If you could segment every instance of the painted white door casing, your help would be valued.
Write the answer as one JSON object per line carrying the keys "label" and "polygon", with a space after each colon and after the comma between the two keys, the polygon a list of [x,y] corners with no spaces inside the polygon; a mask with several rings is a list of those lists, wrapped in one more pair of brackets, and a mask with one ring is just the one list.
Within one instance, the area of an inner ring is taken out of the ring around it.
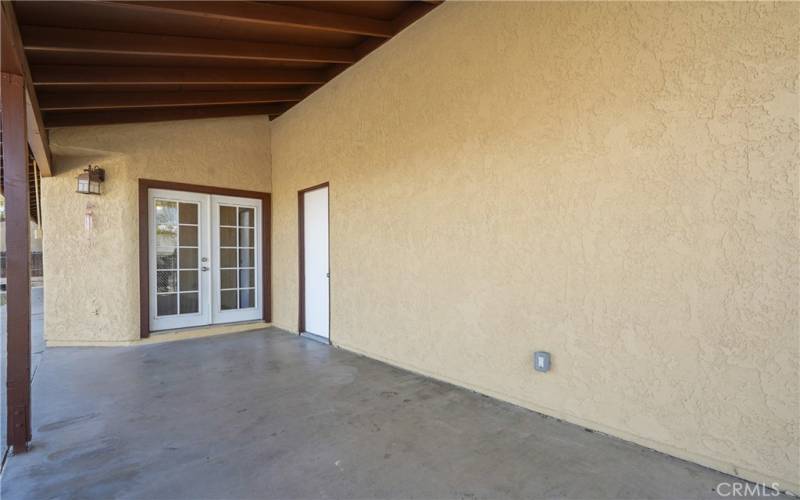
{"label": "painted white door casing", "polygon": [[325,338],[329,338],[329,249],[328,186],[303,193],[303,209],[304,215],[303,226],[304,248],[304,302],[305,306],[304,325],[306,332]]}

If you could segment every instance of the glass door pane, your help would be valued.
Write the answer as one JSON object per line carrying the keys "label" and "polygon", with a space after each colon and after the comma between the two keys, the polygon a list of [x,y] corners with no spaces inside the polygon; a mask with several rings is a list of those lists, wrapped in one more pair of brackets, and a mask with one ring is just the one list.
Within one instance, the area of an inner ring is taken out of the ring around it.
{"label": "glass door pane", "polygon": [[156,234],[156,287],[157,317],[187,314],[195,314],[199,312],[199,285],[200,277],[198,203],[156,199],[155,204]]}
{"label": "glass door pane", "polygon": [[218,230],[219,252],[219,300],[220,310],[225,311],[256,308],[256,289],[255,279],[256,263],[255,222],[255,208],[221,204],[217,206],[219,223]]}

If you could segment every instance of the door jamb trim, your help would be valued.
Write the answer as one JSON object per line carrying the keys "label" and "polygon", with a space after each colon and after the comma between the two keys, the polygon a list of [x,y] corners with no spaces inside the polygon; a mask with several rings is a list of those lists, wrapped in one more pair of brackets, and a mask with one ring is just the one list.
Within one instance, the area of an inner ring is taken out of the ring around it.
{"label": "door jamb trim", "polygon": [[[330,182],[324,182],[298,191],[298,260],[299,268],[298,281],[299,297],[298,320],[298,334],[303,335],[305,331],[305,266],[304,216],[304,195],[309,192],[324,188],[328,188],[328,269],[330,270]],[[328,281],[328,298],[329,304],[328,313],[328,343],[331,344],[331,337],[330,328],[331,324],[330,317],[330,278]]]}
{"label": "door jamb trim", "polygon": [[262,306],[263,320],[267,323],[271,322],[271,304],[272,300],[271,287],[271,193],[208,186],[147,179],[140,178],[138,182],[139,254],[139,291],[140,313],[140,338],[144,339],[150,337],[149,274],[149,208],[148,195],[150,189],[161,189],[177,191],[184,191],[203,194],[228,196],[258,199],[262,201],[262,293],[263,301]]}

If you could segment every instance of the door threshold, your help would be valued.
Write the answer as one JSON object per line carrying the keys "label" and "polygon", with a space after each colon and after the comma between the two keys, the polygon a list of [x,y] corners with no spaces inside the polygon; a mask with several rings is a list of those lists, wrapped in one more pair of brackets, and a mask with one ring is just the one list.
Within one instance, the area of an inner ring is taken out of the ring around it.
{"label": "door threshold", "polygon": [[328,345],[332,345],[329,338],[324,337],[308,332],[300,332],[300,336],[314,341]]}
{"label": "door threshold", "polygon": [[175,330],[169,330],[152,332],[150,338],[142,339],[136,344],[149,344],[192,339],[197,339],[212,336],[239,333],[266,328],[272,325],[261,320],[253,322],[243,322],[211,325]]}
{"label": "door threshold", "polygon": [[210,331],[227,331],[233,328],[246,328],[252,326],[261,326],[270,325],[262,320],[256,320],[254,321],[246,321],[205,325],[182,328],[153,331],[150,332],[150,338],[163,335],[185,334],[198,333],[206,333]]}

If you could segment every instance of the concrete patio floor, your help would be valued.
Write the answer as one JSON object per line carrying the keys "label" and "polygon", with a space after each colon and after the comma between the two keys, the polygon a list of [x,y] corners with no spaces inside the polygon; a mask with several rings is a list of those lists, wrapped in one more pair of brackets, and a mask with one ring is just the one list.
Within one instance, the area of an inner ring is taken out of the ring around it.
{"label": "concrete patio floor", "polygon": [[363,357],[271,328],[265,330],[170,343],[121,348],[47,348],[34,382],[34,440],[31,452],[10,458],[2,477],[2,500],[60,498],[222,499],[237,498],[720,498],[714,490],[718,483],[737,481],[732,477],[596,433]]}

